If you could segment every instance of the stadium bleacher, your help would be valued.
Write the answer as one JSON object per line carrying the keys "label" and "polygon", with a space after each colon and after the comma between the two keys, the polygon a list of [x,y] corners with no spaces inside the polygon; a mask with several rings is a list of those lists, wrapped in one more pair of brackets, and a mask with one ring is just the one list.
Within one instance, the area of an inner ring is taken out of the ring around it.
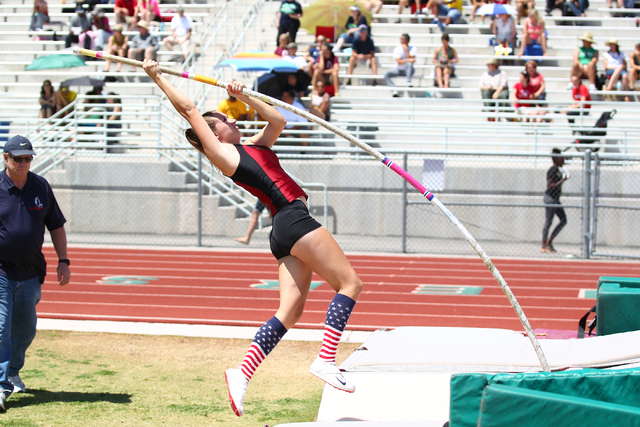
{"label": "stadium bleacher", "polygon": [[[372,26],[372,36],[379,51],[377,55],[379,74],[371,77],[370,70],[357,67],[350,85],[346,85],[346,61],[340,68],[341,83],[344,87],[339,98],[334,98],[332,120],[353,122],[353,113],[343,105],[368,99],[373,110],[383,111],[391,101],[395,110],[409,108],[407,100],[411,98],[411,107],[430,111],[433,107],[426,102],[430,98],[444,98],[449,100],[448,109],[452,120],[443,122],[442,114],[424,115],[422,123],[433,125],[454,125],[456,112],[461,109],[460,101],[476,100],[479,113],[482,109],[478,80],[485,68],[484,62],[494,55],[490,41],[492,35],[488,24],[458,24],[449,26],[447,30],[451,37],[451,45],[456,48],[460,59],[449,90],[434,88],[432,54],[440,44],[441,32],[426,14],[420,20],[406,13],[398,15],[396,3],[390,2],[383,7]],[[63,13],[64,4],[50,4],[51,21],[63,23],[44,31],[33,32],[27,31],[31,5],[24,0],[10,0],[0,6],[0,20],[4,21],[0,34],[0,64],[4,65],[0,77],[0,87],[6,92],[24,94],[26,98],[34,99],[44,75],[55,81],[54,85],[67,78],[85,75],[95,78],[119,77],[118,82],[110,84],[111,89],[128,93],[155,94],[153,85],[141,81],[142,72],[100,75],[101,61],[87,61],[87,66],[63,70],[55,70],[48,73],[21,72],[36,56],[54,54],[65,46],[60,34],[65,35],[67,22],[74,13]],[[559,10],[544,18],[549,36],[548,56],[531,58],[540,60],[539,72],[545,77],[550,116],[554,123],[566,125],[563,117],[553,112],[570,103],[570,92],[566,90],[574,48],[579,44],[578,37],[586,31],[593,33],[601,58],[606,49],[605,42],[612,36],[620,41],[620,49],[628,56],[640,37],[637,18],[633,14],[634,10],[607,9],[605,0],[592,2],[586,18],[562,17]],[[401,32],[407,32],[412,36],[411,43],[419,48],[414,88],[407,88],[398,80],[399,90],[407,96],[398,100],[391,98],[392,89],[385,87],[383,73],[395,66],[392,53]],[[595,105],[594,111],[598,109],[615,108],[619,113],[610,125],[612,129],[638,130],[636,102],[624,103],[615,94],[599,92],[591,94],[595,102],[602,101],[604,105]],[[261,25],[264,35],[255,46],[243,46],[244,51],[254,48],[270,51],[275,50],[275,28],[273,24],[277,6],[271,5],[272,10],[264,15]],[[194,18],[197,30],[208,22],[208,17],[217,8],[214,3],[181,4]],[[511,85],[516,82],[525,58],[504,57],[507,63],[502,67],[509,76]],[[300,55],[314,40],[314,35],[300,30],[298,38]],[[173,60],[176,53],[164,51],[164,47],[158,52],[162,65],[180,66]],[[478,114],[469,116],[468,120],[480,126],[485,126],[486,116]],[[467,22],[471,9],[470,3],[465,1],[463,22]],[[160,3],[163,11],[175,10],[177,4]],[[168,29],[156,26],[154,30],[161,37],[168,34]],[[376,114],[367,114],[362,119],[366,122],[378,121]],[[113,15],[108,6],[104,4],[109,18],[113,25]],[[628,92],[632,101],[640,101],[635,92]],[[216,99],[205,104],[213,109],[218,101],[217,94]],[[374,76],[379,84],[374,88],[368,84]],[[536,6],[544,16],[543,3]],[[504,120],[514,119],[513,115],[506,114]],[[437,105],[438,112],[442,113],[442,105]],[[401,19],[401,24],[395,24],[396,19]],[[521,25],[516,30],[521,34]],[[555,125],[546,122],[547,127]]]}

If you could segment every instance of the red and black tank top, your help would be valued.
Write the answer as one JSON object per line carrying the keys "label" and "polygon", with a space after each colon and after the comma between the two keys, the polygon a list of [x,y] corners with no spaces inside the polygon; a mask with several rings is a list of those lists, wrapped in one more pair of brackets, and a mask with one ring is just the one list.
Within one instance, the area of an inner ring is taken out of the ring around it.
{"label": "red and black tank top", "polygon": [[276,214],[280,209],[301,196],[308,197],[301,187],[282,169],[278,158],[272,150],[268,147],[256,145],[246,145],[234,144],[240,155],[240,162],[234,174],[230,177],[235,183],[248,191],[269,208],[272,216]]}

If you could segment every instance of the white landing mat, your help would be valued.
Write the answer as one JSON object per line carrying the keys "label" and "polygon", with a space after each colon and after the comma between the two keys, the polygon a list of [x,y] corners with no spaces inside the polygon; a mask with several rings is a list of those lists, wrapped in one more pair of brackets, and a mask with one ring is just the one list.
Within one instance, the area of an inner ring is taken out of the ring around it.
{"label": "white landing mat", "polygon": [[[522,333],[503,329],[415,327],[402,327],[391,331],[376,330],[339,368],[349,372],[535,372],[542,370],[539,360],[528,337]],[[581,339],[567,339],[563,340],[543,339],[539,341],[551,369],[556,370],[571,368],[599,368],[640,362],[640,331]]]}
{"label": "white landing mat", "polygon": [[[402,327],[391,331],[377,330],[340,366],[346,378],[356,386],[356,393],[350,394],[325,386],[318,416],[319,422],[336,422],[334,427],[342,427],[342,421],[359,420],[393,422],[422,422],[442,426],[449,417],[450,378],[453,373],[474,372],[490,373],[507,372],[540,372],[542,368],[530,341],[523,333],[501,329],[416,327]],[[640,331],[582,339],[553,340],[549,339],[539,340],[552,370],[575,368],[633,367],[640,363]]]}
{"label": "white landing mat", "polygon": [[[440,427],[449,419],[449,386],[451,373],[421,372],[417,373],[405,372],[377,372],[373,373],[357,372],[346,372],[345,377],[357,387],[355,393],[347,393],[325,385],[317,420],[322,422],[335,421],[358,420],[401,422],[404,427],[406,422],[419,422],[432,421]],[[342,421],[335,426],[344,426]]]}

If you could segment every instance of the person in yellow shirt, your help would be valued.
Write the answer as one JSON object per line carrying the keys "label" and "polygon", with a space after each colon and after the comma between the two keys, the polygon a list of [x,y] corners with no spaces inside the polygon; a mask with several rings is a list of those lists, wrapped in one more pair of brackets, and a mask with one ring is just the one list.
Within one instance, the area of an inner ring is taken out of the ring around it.
{"label": "person in yellow shirt", "polygon": [[[463,0],[429,0],[427,7],[435,17],[431,24],[437,24],[443,33],[447,26],[452,23],[455,24],[460,20],[462,13]],[[442,21],[438,18],[442,16],[446,17]]]}
{"label": "person in yellow shirt", "polygon": [[243,121],[254,120],[256,113],[252,107],[248,106],[241,101],[237,100],[235,97],[229,96],[229,98],[225,100],[220,102],[217,108],[218,111],[225,114],[230,118],[239,121]]}
{"label": "person in yellow shirt", "polygon": [[[59,90],[55,92],[56,112],[61,110],[73,102],[77,98],[77,93],[73,91],[69,90],[69,86],[61,83]],[[73,110],[69,110],[64,113],[64,117],[65,116]]]}

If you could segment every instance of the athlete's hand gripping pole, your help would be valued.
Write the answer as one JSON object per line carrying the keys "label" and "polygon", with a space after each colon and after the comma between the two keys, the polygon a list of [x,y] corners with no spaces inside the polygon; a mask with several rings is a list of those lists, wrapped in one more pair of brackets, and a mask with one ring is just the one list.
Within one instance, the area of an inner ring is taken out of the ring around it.
{"label": "athlete's hand gripping pole", "polygon": [[[539,360],[544,371],[550,372],[549,365],[538,340],[528,320],[515,296],[501,274],[488,256],[469,232],[451,212],[424,186],[399,166],[376,150],[353,136],[349,133],[305,111],[286,103],[263,94],[244,88],[242,94],[259,99],[267,103],[284,109],[294,113],[333,132],[357,146],[381,162],[402,177],[434,205],[440,209],[444,214],[459,230],[488,268],[500,286],[513,308],[522,324]],[[140,68],[144,67],[143,62],[82,48],[75,47],[72,52],[79,54],[125,64]],[[163,73],[197,81],[227,89],[228,83],[194,73],[184,72],[161,66],[159,70]]]}

